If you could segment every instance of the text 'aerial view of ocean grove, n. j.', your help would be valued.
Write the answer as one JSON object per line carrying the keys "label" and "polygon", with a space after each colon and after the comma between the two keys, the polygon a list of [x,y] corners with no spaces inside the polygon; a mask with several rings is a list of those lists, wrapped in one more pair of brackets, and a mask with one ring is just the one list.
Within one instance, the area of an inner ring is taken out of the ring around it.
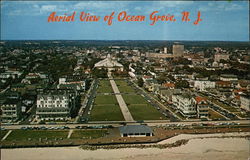
{"label": "text 'aerial view of ocean grove, n. j.'", "polygon": [[[173,159],[182,160],[186,159],[199,160],[245,160],[249,158],[250,118],[250,54],[249,31],[249,1],[99,1],[1,1],[0,77],[0,120],[1,160],[8,160],[112,160],[120,159],[125,160],[148,160],[155,159],[160,160]],[[161,21],[161,16],[155,24],[145,18],[145,22],[127,22],[119,21],[118,13],[134,15],[148,15],[154,12],[175,14],[176,22],[168,23]],[[69,13],[80,13],[84,11],[93,15],[100,15],[100,22],[63,21],[53,22],[48,22],[48,17],[55,13],[60,16]],[[101,17],[106,17],[106,21],[102,21]],[[107,25],[109,19],[112,25]]]}

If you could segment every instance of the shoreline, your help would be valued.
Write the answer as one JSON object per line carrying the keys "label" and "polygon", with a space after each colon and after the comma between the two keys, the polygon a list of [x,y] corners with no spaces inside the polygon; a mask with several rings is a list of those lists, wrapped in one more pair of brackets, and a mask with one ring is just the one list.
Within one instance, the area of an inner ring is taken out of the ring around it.
{"label": "shoreline", "polygon": [[1,145],[0,149],[12,149],[25,148],[29,149],[34,148],[49,148],[74,147],[78,147],[84,150],[91,150],[106,149],[110,150],[114,149],[133,148],[143,149],[148,148],[156,148],[163,149],[168,148],[179,147],[183,145],[186,145],[190,140],[194,139],[198,139],[219,138],[246,138],[250,139],[250,132],[231,132],[227,133],[213,133],[205,134],[207,133],[195,134],[181,134],[171,137],[153,142],[139,142],[119,143],[98,144],[88,144],[76,145],[72,144],[60,145],[49,145],[29,146],[20,146],[16,147],[12,146],[8,147],[2,147]]}
{"label": "shoreline", "polygon": [[[211,159],[218,160],[228,160],[235,159],[240,160],[247,159],[249,152],[249,139],[242,138],[236,137],[223,137],[222,133],[218,139],[215,135],[209,138],[199,137],[199,135],[192,135],[187,144],[176,147],[168,148],[126,148],[108,149],[86,150],[82,149],[79,147],[61,147],[39,148],[26,148],[6,149],[2,149],[2,153],[1,158],[11,160],[58,160],[66,160],[70,159],[79,160],[114,160],[118,159],[125,160],[129,160],[133,159],[140,160],[150,160],[155,159],[159,160],[174,159],[181,160],[185,159],[200,160],[200,159],[207,160]],[[179,135],[174,138],[180,140],[184,136],[191,136],[189,135]],[[169,142],[166,141],[163,143],[167,144],[173,140],[169,139]],[[240,134],[234,136],[243,136],[241,132]],[[231,136],[233,135],[227,134],[225,136]],[[249,133],[244,133],[249,135]]]}

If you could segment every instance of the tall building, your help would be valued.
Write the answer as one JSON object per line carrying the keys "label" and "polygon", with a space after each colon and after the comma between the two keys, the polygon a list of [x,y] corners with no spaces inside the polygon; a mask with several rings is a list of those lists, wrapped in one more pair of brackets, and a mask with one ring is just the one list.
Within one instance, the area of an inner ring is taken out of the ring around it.
{"label": "tall building", "polygon": [[167,47],[164,47],[164,53],[167,54]]}
{"label": "tall building", "polygon": [[184,56],[184,45],[177,43],[176,42],[173,46],[173,56],[176,57],[180,57]]}

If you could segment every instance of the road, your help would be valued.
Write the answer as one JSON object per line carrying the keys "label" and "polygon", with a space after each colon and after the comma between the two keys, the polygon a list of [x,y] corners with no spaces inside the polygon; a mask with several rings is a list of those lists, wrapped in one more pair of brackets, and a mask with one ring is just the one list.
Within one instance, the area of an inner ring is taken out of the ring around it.
{"label": "road", "polygon": [[89,114],[91,107],[93,104],[96,93],[96,92],[98,85],[98,80],[93,80],[93,81],[89,90],[88,93],[87,93],[83,103],[80,110],[79,111],[78,115],[75,122],[81,123],[82,122],[87,122],[89,118]]}
{"label": "road", "polygon": [[[71,129],[73,129],[77,126],[90,126],[107,125],[112,125],[115,127],[117,127],[123,125],[120,121],[118,122],[119,121],[115,122],[115,120],[113,123],[107,122],[97,123],[73,124],[41,124],[35,125],[37,124],[29,125],[6,125],[2,124],[1,128],[2,127],[6,129],[19,129],[22,127],[32,126],[33,127],[39,127],[43,126],[50,127],[56,127],[67,126]],[[170,124],[182,124],[187,125],[198,124],[207,123],[211,124],[222,123],[238,123],[244,125],[249,125],[250,120],[235,120],[231,121],[198,121],[200,122],[195,121],[191,121],[175,122],[164,122],[154,121],[143,123],[146,124],[149,126],[154,126]],[[128,123],[132,125],[137,125],[141,123],[139,123],[133,122],[135,123]]]}
{"label": "road", "polygon": [[[166,114],[170,117],[171,121],[178,121],[183,120],[179,117],[173,112],[160,102],[155,98],[147,93],[146,92],[145,90],[144,90],[131,80],[130,82],[139,90],[140,90],[143,95],[146,99],[147,101],[151,102],[151,104],[157,108],[161,108],[162,110],[160,111]],[[167,113],[169,112],[164,112],[167,110],[172,114]]]}

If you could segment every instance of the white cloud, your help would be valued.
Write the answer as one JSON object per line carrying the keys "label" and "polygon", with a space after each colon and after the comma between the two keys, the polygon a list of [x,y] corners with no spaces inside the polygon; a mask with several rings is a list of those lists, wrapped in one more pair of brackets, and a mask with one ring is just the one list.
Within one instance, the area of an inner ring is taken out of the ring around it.
{"label": "white cloud", "polygon": [[240,5],[232,2],[214,1],[215,2],[210,2],[206,5],[203,5],[199,7],[199,10],[202,11],[235,11],[244,9],[243,5]]}

